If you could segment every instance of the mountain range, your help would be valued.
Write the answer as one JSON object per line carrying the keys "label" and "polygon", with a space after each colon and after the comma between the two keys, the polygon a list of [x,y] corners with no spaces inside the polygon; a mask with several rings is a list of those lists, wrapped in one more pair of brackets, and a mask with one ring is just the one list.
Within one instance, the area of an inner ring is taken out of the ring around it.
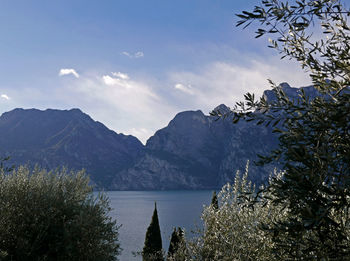
{"label": "mountain range", "polygon": [[[270,128],[241,121],[234,125],[229,118],[219,120],[200,111],[187,111],[178,113],[169,123],[166,127],[157,131],[144,146],[136,137],[116,133],[78,109],[60,110],[15,109],[0,115],[0,155],[11,157],[11,163],[16,165],[25,164],[32,166],[38,165],[44,168],[51,169],[63,166],[75,170],[86,169],[96,189],[117,190],[157,190],[180,189],[215,189],[234,179],[236,170],[244,171],[247,161],[250,160],[249,171],[249,176],[252,181],[259,184],[264,182],[274,166],[257,167],[252,162],[257,160],[257,154],[266,154],[277,145],[278,140]],[[296,88],[292,88],[287,84],[281,84],[287,94],[293,97],[300,91]],[[264,95],[268,100],[274,99],[272,91],[265,91]],[[221,112],[229,111],[229,108],[222,104],[217,107]]]}
{"label": "mountain range", "polygon": [[38,165],[47,169],[52,169],[63,166],[75,170],[86,169],[91,178],[92,182],[100,187],[104,187],[112,180],[116,173],[125,168],[132,166],[133,162],[142,151],[143,147],[142,143],[135,137],[116,133],[110,130],[101,123],[93,120],[79,109],[65,110],[54,110],[50,109],[43,111],[35,109],[16,109],[2,114],[0,118],[0,155],[6,156],[10,156],[11,162],[16,166],[23,164],[27,164],[30,166]]}

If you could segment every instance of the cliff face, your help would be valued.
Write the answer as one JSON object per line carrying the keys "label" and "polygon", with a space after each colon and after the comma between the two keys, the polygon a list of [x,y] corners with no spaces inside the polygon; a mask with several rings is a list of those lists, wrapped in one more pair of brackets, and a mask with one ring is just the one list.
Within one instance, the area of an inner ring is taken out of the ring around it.
{"label": "cliff face", "polygon": [[32,166],[36,164],[47,169],[51,169],[66,165],[70,169],[74,169],[79,170],[83,168],[90,174],[92,181],[100,187],[106,187],[113,178],[115,174],[123,169],[131,166],[136,158],[141,153],[143,146],[140,141],[134,137],[116,133],[110,130],[100,123],[93,120],[86,114],[77,109],[68,110],[66,111],[49,109],[44,111],[33,109],[26,110],[22,109],[16,109],[12,111],[4,113],[0,118],[0,151],[1,155],[10,155],[13,163],[17,165],[22,164],[28,164]]}
{"label": "cliff face", "polygon": [[[276,145],[277,138],[272,135],[271,129],[242,122],[233,125],[229,119],[216,121],[213,117],[204,115],[201,111],[188,111],[180,113],[164,128],[156,132],[147,142],[144,152],[132,167],[124,170],[115,178],[112,187],[116,189],[128,189],[129,183],[135,189],[207,189],[218,188],[228,181],[232,181],[238,168],[244,171],[247,160],[257,160],[257,153],[264,154]],[[260,169],[251,164],[250,176],[254,181],[259,183],[265,180],[272,168],[268,166]],[[220,110],[224,111],[229,109],[224,105],[220,105]]]}

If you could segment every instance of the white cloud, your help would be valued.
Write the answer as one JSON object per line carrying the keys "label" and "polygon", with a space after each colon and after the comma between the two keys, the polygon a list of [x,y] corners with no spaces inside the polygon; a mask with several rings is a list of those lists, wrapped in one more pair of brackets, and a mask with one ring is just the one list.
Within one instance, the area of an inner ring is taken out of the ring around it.
{"label": "white cloud", "polygon": [[107,85],[113,86],[114,85],[118,85],[116,84],[120,83],[120,79],[116,78],[114,78],[108,75],[104,75],[103,77],[102,75],[103,82]]}
{"label": "white cloud", "polygon": [[86,73],[82,80],[67,84],[64,89],[61,89],[61,94],[65,96],[66,102],[74,103],[74,107],[78,107],[88,114],[94,119],[100,121],[108,127],[120,133],[135,135],[144,143],[157,130],[166,126],[177,111],[176,107],[171,106],[167,100],[158,93],[156,85],[150,84],[144,79],[136,79],[123,72],[116,72],[99,76],[95,74],[89,76]]}
{"label": "white cloud", "polygon": [[140,51],[138,53],[137,51],[134,55],[135,58],[139,58],[144,57],[144,53]]}
{"label": "white cloud", "polygon": [[133,54],[125,51],[121,53],[121,54],[126,56],[130,58],[140,58],[144,57],[144,53],[140,51],[133,53]]}
{"label": "white cloud", "polygon": [[298,66],[288,63],[283,63],[277,58],[261,60],[251,60],[243,66],[233,63],[216,61],[203,66],[198,70],[169,72],[162,80],[154,79],[136,78],[124,72],[112,72],[108,74],[86,76],[80,81],[76,81],[66,86],[65,94],[66,100],[71,100],[75,107],[79,107],[93,118],[104,123],[108,127],[118,132],[134,135],[144,143],[157,130],[166,126],[176,113],[186,110],[202,110],[206,115],[218,105],[222,103],[232,107],[236,101],[243,100],[243,95],[247,92],[251,92],[259,96],[270,87],[267,81],[269,77],[277,83],[287,81],[293,86],[304,86],[309,84],[308,77],[300,71]]}
{"label": "white cloud", "polygon": [[191,86],[190,85],[186,86],[180,83],[176,83],[178,84],[175,84],[174,88],[188,94],[193,95],[194,93],[194,92]]}
{"label": "white cloud", "polygon": [[[170,81],[177,84],[173,85],[176,89],[193,95],[186,96],[180,95],[173,92],[175,103],[181,104],[181,110],[188,109],[201,109],[204,113],[208,113],[218,105],[223,103],[230,107],[236,102],[244,99],[244,94],[248,92],[255,93],[257,97],[261,96],[264,90],[270,89],[267,79],[269,78],[277,83],[288,82],[292,86],[300,87],[310,84],[310,80],[308,76],[301,71],[297,65],[290,63],[284,63],[279,59],[272,58],[265,60],[253,60],[244,66],[226,62],[214,62],[203,67],[197,71],[170,72],[169,77]],[[189,83],[189,86],[178,83],[183,82]],[[190,86],[196,86],[195,90]]]}
{"label": "white cloud", "polygon": [[59,76],[62,76],[72,74],[74,77],[79,78],[79,74],[75,71],[77,70],[71,69],[60,69],[59,74]]}
{"label": "white cloud", "polygon": [[129,53],[125,51],[121,53],[121,54],[126,56],[130,58],[131,58],[131,57],[130,53]]}
{"label": "white cloud", "polygon": [[127,74],[119,72],[113,72],[111,73],[114,77],[109,76],[111,75],[106,75],[102,76],[102,79],[105,84],[111,86],[117,86],[117,85],[121,86],[125,88],[131,88],[131,86],[129,83],[130,78]]}
{"label": "white cloud", "polygon": [[127,89],[129,89],[133,87],[128,80],[126,80],[119,78],[112,77],[110,75],[106,75],[102,76],[103,83],[109,86],[113,86],[122,88]]}
{"label": "white cloud", "polygon": [[126,74],[119,72],[112,72],[112,75],[116,77],[121,79],[126,80],[130,79],[130,77]]}
{"label": "white cloud", "polygon": [[159,99],[158,95],[147,85],[145,83],[132,80],[130,78],[127,74],[122,73],[118,72],[119,73],[112,73],[113,77],[109,75],[103,75],[102,78],[103,83],[107,85],[107,86],[111,86],[118,87],[114,90],[120,92],[119,94],[127,95],[131,94],[130,98],[137,98],[134,96],[148,97],[157,100]]}
{"label": "white cloud", "polygon": [[144,128],[140,127],[142,128],[131,128],[128,132],[129,134],[134,136],[137,137],[145,144],[147,140],[150,136],[154,134],[154,133],[155,132],[148,129]]}
{"label": "white cloud", "polygon": [[1,98],[8,100],[10,100],[10,97],[9,96],[5,94],[1,94]]}

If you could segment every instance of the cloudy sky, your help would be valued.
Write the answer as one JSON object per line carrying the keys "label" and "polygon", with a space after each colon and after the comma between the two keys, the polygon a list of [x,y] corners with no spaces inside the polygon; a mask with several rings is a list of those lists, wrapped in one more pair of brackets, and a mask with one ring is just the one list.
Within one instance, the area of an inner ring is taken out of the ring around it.
{"label": "cloudy sky", "polygon": [[231,107],[236,101],[242,100],[243,94],[249,91],[261,95],[262,91],[269,88],[268,77],[277,83],[288,82],[293,86],[305,86],[310,82],[306,74],[295,64],[289,61],[281,61],[277,53],[267,47],[267,39],[254,40],[254,28],[243,29],[234,27],[237,20],[234,14],[251,9],[259,0],[100,0],[38,0],[34,1],[22,0],[0,0],[0,113],[16,108],[61,109],[79,108],[93,118],[119,133],[136,135],[143,143],[158,129],[165,127],[178,112],[186,110],[201,110],[206,114],[222,102]]}

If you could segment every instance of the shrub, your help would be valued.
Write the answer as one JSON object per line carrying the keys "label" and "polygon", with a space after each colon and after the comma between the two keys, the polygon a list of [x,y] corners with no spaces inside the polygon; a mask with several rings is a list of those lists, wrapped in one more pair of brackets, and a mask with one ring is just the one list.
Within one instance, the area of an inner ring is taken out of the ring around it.
{"label": "shrub", "polygon": [[[285,214],[285,210],[268,202],[257,202],[252,209],[246,204],[248,201],[246,197],[255,193],[255,188],[248,180],[248,162],[245,173],[241,176],[239,171],[237,171],[234,183],[224,185],[218,195],[219,205],[218,209],[212,205],[205,207],[202,214],[203,228],[196,232],[196,237],[187,243],[188,248],[186,251],[189,253],[187,259],[195,260],[282,260],[274,258],[274,245],[271,234],[260,227],[264,224],[270,224],[275,221],[283,219]],[[275,173],[279,177],[282,173]]]}
{"label": "shrub", "polygon": [[120,246],[118,242],[118,227],[108,214],[110,210],[108,198],[103,194],[93,195],[92,188],[88,185],[89,180],[82,171],[69,173],[64,169],[48,172],[44,170],[37,168],[32,171],[23,166],[9,174],[0,169],[0,246],[1,260],[92,260],[117,260],[117,256],[120,252]]}
{"label": "shrub", "polygon": [[[285,252],[285,248],[290,247],[289,231],[284,231],[285,233],[281,235],[276,232],[273,227],[288,219],[291,211],[283,205],[275,203],[275,197],[273,191],[269,191],[262,188],[258,191],[262,193],[260,198],[257,197],[257,192],[254,186],[248,180],[248,162],[245,172],[242,176],[238,170],[233,184],[229,184],[224,185],[218,195],[218,207],[211,205],[204,207],[201,218],[203,222],[203,228],[196,231],[194,238],[189,240],[179,247],[172,260],[206,260],[220,260],[224,261],[241,260],[268,261],[272,260],[301,260],[299,259],[290,259],[289,254]],[[344,234],[348,240],[344,247],[350,248],[350,223],[348,219],[347,210],[343,212],[332,212],[332,218],[338,222],[344,224]],[[303,234],[302,242],[319,241],[319,237],[314,231],[310,230]],[[270,176],[268,187],[272,182],[280,181],[284,179],[284,172],[276,172]],[[308,251],[309,244],[305,244],[299,248],[300,252]],[[318,253],[314,252],[314,258],[309,259],[315,261]],[[336,260],[345,260],[343,259],[333,259]],[[278,242],[275,241],[278,236]]]}

